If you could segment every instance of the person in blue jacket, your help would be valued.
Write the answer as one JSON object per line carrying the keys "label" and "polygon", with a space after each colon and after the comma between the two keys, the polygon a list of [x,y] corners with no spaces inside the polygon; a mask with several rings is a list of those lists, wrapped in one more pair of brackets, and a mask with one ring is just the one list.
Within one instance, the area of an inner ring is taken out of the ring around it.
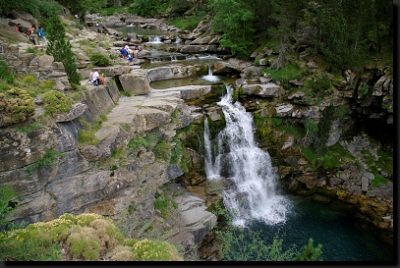
{"label": "person in blue jacket", "polygon": [[124,48],[121,49],[121,54],[124,59],[127,58],[128,53],[126,49]]}
{"label": "person in blue jacket", "polygon": [[39,27],[38,36],[41,37],[44,45],[47,45],[47,40],[46,38],[42,27]]}

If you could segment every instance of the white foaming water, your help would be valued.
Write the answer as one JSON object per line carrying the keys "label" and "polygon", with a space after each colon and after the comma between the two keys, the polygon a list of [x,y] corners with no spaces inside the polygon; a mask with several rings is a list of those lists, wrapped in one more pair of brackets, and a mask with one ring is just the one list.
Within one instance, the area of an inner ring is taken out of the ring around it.
{"label": "white foaming water", "polygon": [[148,42],[154,44],[160,44],[162,43],[161,38],[160,36],[151,36],[147,37],[149,38]]}
{"label": "white foaming water", "polygon": [[217,180],[221,179],[221,173],[222,168],[227,169],[229,176],[227,179],[232,182],[229,187],[223,190],[222,195],[225,206],[230,212],[233,218],[233,224],[239,226],[245,227],[248,222],[252,220],[258,220],[270,225],[285,222],[290,203],[288,199],[276,193],[275,179],[276,175],[272,168],[271,160],[269,154],[257,147],[254,138],[254,133],[253,120],[251,114],[246,112],[245,108],[238,102],[233,103],[232,96],[233,90],[230,84],[227,88],[227,94],[217,104],[222,107],[226,122],[226,127],[217,135],[218,149],[218,153],[213,163],[209,133],[208,121],[205,119],[204,137],[206,156],[205,155],[206,175],[208,180]]}
{"label": "white foaming water", "polygon": [[203,77],[201,78],[210,82],[215,82],[219,81],[219,77],[218,76],[214,76],[212,73],[211,67],[209,65],[208,68],[208,75],[201,76]]}

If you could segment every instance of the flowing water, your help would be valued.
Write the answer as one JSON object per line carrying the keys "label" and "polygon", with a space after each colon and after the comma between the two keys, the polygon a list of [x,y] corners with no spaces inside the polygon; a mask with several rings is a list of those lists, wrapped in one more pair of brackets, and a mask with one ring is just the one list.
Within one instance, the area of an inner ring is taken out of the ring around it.
{"label": "flowing water", "polygon": [[277,193],[275,184],[276,176],[272,168],[271,161],[269,154],[258,148],[254,140],[254,128],[251,114],[246,112],[244,107],[238,102],[233,103],[232,96],[233,88],[229,85],[227,88],[227,93],[217,104],[222,107],[226,122],[226,127],[217,135],[218,153],[215,159],[211,159],[211,150],[208,129],[206,125],[204,134],[205,144],[210,145],[206,150],[206,174],[208,180],[221,180],[224,172],[228,174],[227,180],[231,182],[230,188],[223,189],[222,195],[225,206],[231,213],[234,225],[245,226],[252,220],[258,220],[268,224],[274,224],[285,222],[286,218],[286,214],[291,205],[287,198]]}
{"label": "flowing water", "polygon": [[[261,236],[267,244],[271,243],[276,233],[285,234],[283,238],[283,249],[287,251],[292,245],[298,249],[308,243],[308,238],[313,238],[315,246],[322,243],[322,257],[324,261],[393,261],[393,247],[379,240],[371,233],[360,230],[355,224],[355,220],[351,213],[334,210],[326,204],[317,203],[303,198],[298,198],[280,195],[276,190],[275,176],[268,153],[258,148],[254,138],[254,129],[251,114],[246,112],[239,102],[232,102],[232,88],[228,85],[227,93],[217,104],[222,107],[226,122],[226,127],[218,134],[214,140],[210,140],[210,132],[207,118],[205,118],[204,127],[205,162],[207,179],[211,181],[226,180],[230,182],[222,191],[223,202],[233,219],[233,224],[239,227],[246,227],[242,230],[256,230],[261,232]],[[247,237],[249,243],[252,237]]]}
{"label": "flowing water", "polygon": [[219,81],[219,77],[214,75],[213,76],[211,65],[208,65],[208,75],[201,76],[203,77],[201,78],[210,82],[217,82]]}

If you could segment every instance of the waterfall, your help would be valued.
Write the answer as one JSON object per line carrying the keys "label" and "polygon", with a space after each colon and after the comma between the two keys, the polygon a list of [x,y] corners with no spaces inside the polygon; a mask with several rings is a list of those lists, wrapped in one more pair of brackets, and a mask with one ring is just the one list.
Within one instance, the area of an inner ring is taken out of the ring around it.
{"label": "waterfall", "polygon": [[178,61],[178,60],[176,55],[171,55],[171,61],[175,62]]}
{"label": "waterfall", "polygon": [[208,75],[206,75],[202,76],[202,79],[204,79],[210,82],[215,82],[219,81],[219,77],[218,76],[214,76],[212,73],[212,70],[210,65],[208,65]]}
{"label": "waterfall", "polygon": [[177,36],[176,35],[176,39],[175,43],[178,44],[181,42],[181,39]]}
{"label": "waterfall", "polygon": [[245,108],[238,102],[233,103],[232,95],[234,91],[230,85],[227,88],[227,94],[217,104],[222,107],[226,123],[226,127],[220,132],[216,138],[218,145],[218,153],[213,161],[211,150],[211,143],[209,139],[209,133],[208,120],[205,120],[204,132],[206,174],[208,180],[221,180],[223,171],[230,185],[223,189],[222,195],[225,206],[233,217],[233,224],[239,226],[245,226],[250,220],[257,220],[272,225],[286,221],[286,214],[290,205],[289,201],[283,196],[277,194],[276,190],[275,179],[276,175],[272,167],[271,160],[269,154],[257,147],[254,137],[254,133],[253,120],[251,114],[246,112]]}
{"label": "waterfall", "polygon": [[159,44],[162,43],[161,38],[160,36],[149,36],[148,39],[149,39],[149,43],[155,44]]}

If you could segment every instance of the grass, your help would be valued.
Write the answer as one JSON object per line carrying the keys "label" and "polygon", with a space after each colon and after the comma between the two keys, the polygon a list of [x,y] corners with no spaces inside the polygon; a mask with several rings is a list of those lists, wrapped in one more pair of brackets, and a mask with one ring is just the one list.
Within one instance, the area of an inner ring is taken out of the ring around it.
{"label": "grass", "polygon": [[138,150],[142,148],[143,147],[147,149],[151,148],[147,140],[145,139],[143,134],[139,133],[137,133],[130,141],[127,146],[132,149],[134,150]]}
{"label": "grass", "polygon": [[85,129],[78,131],[78,141],[80,144],[87,145],[94,145],[98,144],[100,140],[93,135],[101,128],[102,122],[101,120],[96,120],[95,124],[92,126],[89,122],[85,121],[83,117],[79,117],[79,120]]}
{"label": "grass", "polygon": [[26,125],[16,129],[19,131],[25,133],[30,133],[35,131],[38,130],[42,129],[43,127],[42,125],[34,123],[33,123]]}
{"label": "grass", "polygon": [[26,171],[27,171],[27,178],[29,179],[32,174],[33,170],[35,170],[41,167],[54,167],[59,158],[60,159],[66,157],[62,153],[55,151],[54,150],[50,148],[51,149],[47,149],[44,155],[33,164],[29,166],[28,167]]}
{"label": "grass", "polygon": [[290,80],[294,80],[296,79],[300,80],[303,76],[303,70],[299,67],[297,65],[291,64],[286,65],[286,66],[279,70],[275,70],[270,68],[267,68],[263,69],[261,73],[263,74],[268,73],[272,79],[276,82],[280,82],[282,86],[286,89],[290,89],[292,87],[289,83]]}
{"label": "grass", "polygon": [[326,170],[343,166],[345,164],[348,162],[355,162],[355,158],[342,146],[338,142],[334,145],[326,148],[324,155],[319,155],[310,148],[302,148],[303,155],[314,169],[317,169],[321,167]]}
{"label": "grass", "polygon": [[380,170],[387,173],[391,175],[393,174],[393,156],[392,154],[382,150],[383,149],[378,149],[377,152],[378,156],[378,160],[376,160],[369,150],[364,150],[362,151],[363,157],[363,159],[368,166],[368,171],[369,171],[374,174],[375,178],[371,183],[372,186],[378,186],[381,184],[388,183],[390,180],[383,177],[382,176],[379,171]]}

